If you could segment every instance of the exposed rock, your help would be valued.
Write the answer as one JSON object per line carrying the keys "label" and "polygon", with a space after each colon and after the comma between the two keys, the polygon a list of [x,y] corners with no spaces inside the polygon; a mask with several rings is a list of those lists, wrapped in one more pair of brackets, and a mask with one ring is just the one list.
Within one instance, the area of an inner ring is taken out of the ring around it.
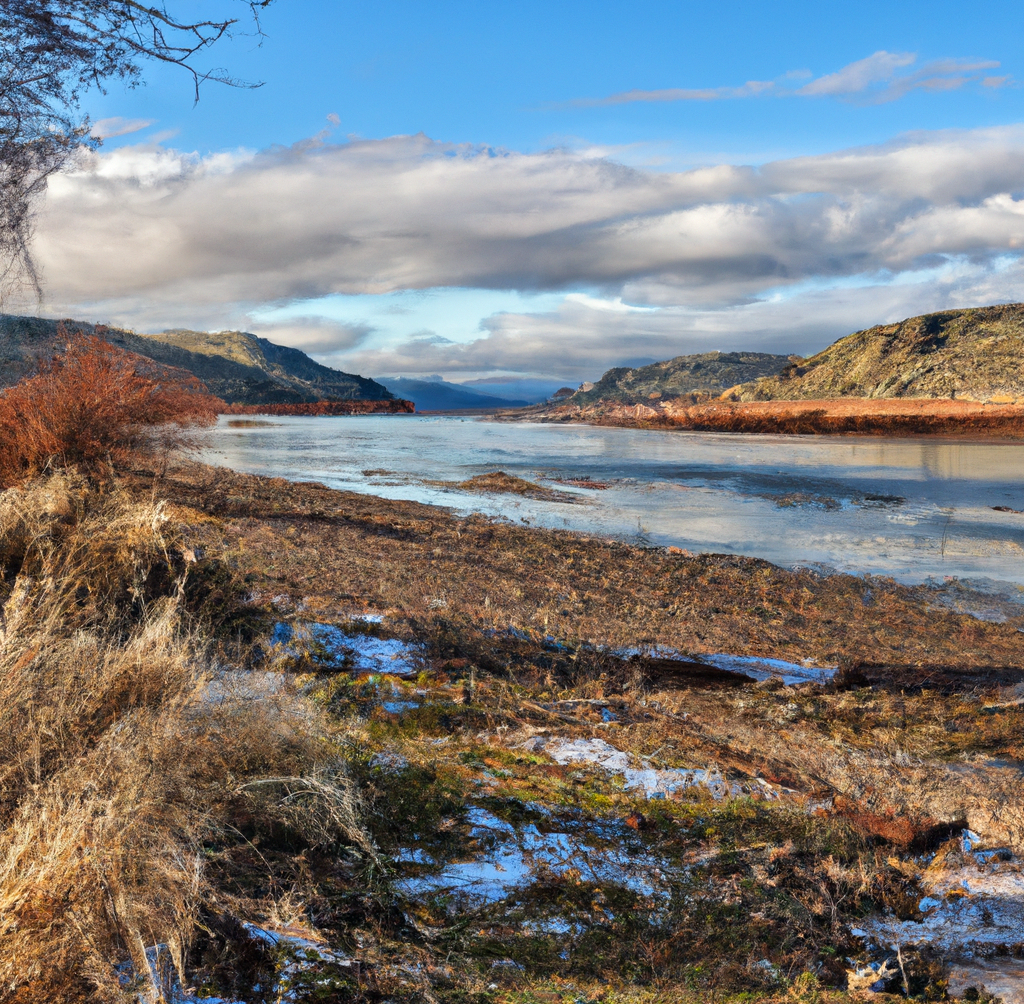
{"label": "exposed rock", "polygon": [[780,374],[761,378],[734,388],[729,397],[741,401],[858,398],[957,398],[1001,404],[1024,403],[1024,303],[925,314],[893,324],[880,325],[846,336],[811,358],[791,362]]}

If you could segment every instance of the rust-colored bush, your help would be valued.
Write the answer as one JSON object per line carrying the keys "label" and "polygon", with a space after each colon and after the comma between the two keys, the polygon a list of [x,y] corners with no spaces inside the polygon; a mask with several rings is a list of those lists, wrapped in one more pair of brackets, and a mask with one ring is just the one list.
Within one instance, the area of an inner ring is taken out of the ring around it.
{"label": "rust-colored bush", "polygon": [[9,485],[37,474],[56,462],[87,467],[105,463],[126,464],[181,443],[184,428],[212,423],[223,406],[192,374],[165,368],[81,332],[69,335],[66,351],[42,365],[39,372],[0,394],[0,485]]}

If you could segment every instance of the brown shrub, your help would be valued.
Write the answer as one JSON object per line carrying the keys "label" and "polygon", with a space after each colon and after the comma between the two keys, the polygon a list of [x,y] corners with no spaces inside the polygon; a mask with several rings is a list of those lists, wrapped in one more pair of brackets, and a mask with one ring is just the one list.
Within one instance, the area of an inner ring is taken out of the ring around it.
{"label": "brown shrub", "polygon": [[105,463],[126,464],[182,442],[181,430],[189,426],[211,424],[224,404],[209,394],[203,384],[189,373],[158,366],[140,356],[118,349],[97,337],[69,333],[61,327],[61,335],[69,338],[65,351],[42,365],[39,372],[0,394],[0,485],[9,485],[43,471],[54,462],[89,467]]}

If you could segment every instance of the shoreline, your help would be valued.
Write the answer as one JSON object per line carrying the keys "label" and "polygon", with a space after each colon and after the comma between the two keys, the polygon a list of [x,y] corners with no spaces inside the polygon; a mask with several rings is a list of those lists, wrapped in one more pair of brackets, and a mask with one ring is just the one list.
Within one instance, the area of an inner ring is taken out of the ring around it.
{"label": "shoreline", "polygon": [[[229,523],[230,536],[238,539],[261,527],[279,537],[302,529],[314,538],[354,535],[365,542],[376,538],[366,571],[396,561],[392,570],[402,599],[382,604],[414,619],[431,617],[431,610],[460,608],[493,626],[537,622],[552,636],[582,639],[607,647],[628,647],[642,637],[689,654],[731,645],[737,654],[799,660],[812,653],[820,663],[886,662],[886,652],[902,664],[999,665],[1024,675],[1024,611],[999,623],[931,603],[939,589],[926,583],[903,583],[890,576],[837,570],[827,576],[805,566],[786,567],[761,558],[732,553],[693,553],[671,546],[646,546],[589,531],[518,525],[477,513],[459,513],[444,505],[399,499],[191,462],[160,481],[174,503],[196,508]],[[875,595],[867,606],[863,597],[868,586],[901,609],[900,621],[929,623],[925,638],[914,629],[908,637],[876,637],[869,626],[885,616],[886,603]],[[362,592],[346,586],[342,593],[358,604],[381,607],[380,594],[389,592],[388,573],[367,577]],[[269,565],[252,569],[270,581],[277,562],[294,568],[301,558],[268,547]],[[310,567],[321,566],[332,553],[354,559],[356,551],[320,543],[313,548]],[[964,646],[964,629],[1003,640],[988,652]],[[693,616],[706,606],[711,613],[700,629],[677,615],[683,601]],[[834,593],[851,601],[848,623],[838,624]],[[430,582],[446,584],[443,607],[424,592]],[[961,626],[943,643],[936,625],[952,621]],[[737,617],[713,626],[717,613],[735,604]],[[305,573],[300,580],[316,592],[330,586]],[[266,545],[253,542],[241,548],[251,562]],[[311,611],[321,604],[296,595],[293,602]],[[333,569],[347,580],[356,569]],[[987,595],[964,586],[964,595]],[[706,594],[710,583],[718,587],[717,595]],[[300,540],[284,538],[292,549]],[[765,606],[770,591],[772,617]]]}
{"label": "shoreline", "polygon": [[642,402],[601,401],[590,405],[544,405],[502,412],[494,416],[494,421],[525,421],[543,423],[584,423],[593,425],[645,429],[756,434],[805,435],[859,435],[907,438],[916,436],[973,437],[1016,441],[1024,436],[1024,404],[992,403],[941,399],[849,399],[737,402],[724,400],[696,401],[690,397]]}
{"label": "shoreline", "polygon": [[320,401],[271,404],[227,404],[219,414],[247,416],[272,416],[334,417],[336,416],[382,414],[414,414],[414,406],[412,402],[401,399],[392,400],[326,400]]}

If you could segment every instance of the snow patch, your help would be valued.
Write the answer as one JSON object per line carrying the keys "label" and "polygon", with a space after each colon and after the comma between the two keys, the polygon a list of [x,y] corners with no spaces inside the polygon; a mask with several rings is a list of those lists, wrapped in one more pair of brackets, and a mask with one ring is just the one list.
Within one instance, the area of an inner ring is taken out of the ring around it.
{"label": "snow patch", "polygon": [[[207,1004],[246,1004],[230,998],[212,997],[196,998],[194,990],[186,990],[182,987],[167,944],[159,944],[145,949],[148,974],[140,975],[129,961],[116,966],[119,981],[124,988],[135,991],[138,1004],[154,1004],[158,1000],[167,1004],[194,1004],[199,998]],[[285,988],[305,971],[320,963],[330,963],[336,966],[349,967],[353,963],[349,957],[303,934],[292,931],[274,931],[249,923],[243,923],[250,938],[274,949],[280,949],[288,960],[280,969],[274,989],[275,999],[285,1004],[295,1000],[294,995]]]}
{"label": "snow patch", "polygon": [[[562,832],[543,832],[533,823],[518,829],[486,810],[474,806],[469,810],[470,836],[485,849],[471,860],[448,864],[436,874],[402,879],[396,884],[406,897],[415,898],[440,894],[458,895],[480,905],[496,902],[529,885],[542,875],[578,875],[582,881],[619,884],[645,896],[667,893],[665,864],[649,856],[618,847],[595,848],[574,834]],[[416,850],[408,850],[401,853],[400,860],[424,860]]]}
{"label": "snow patch", "polygon": [[[313,622],[294,625],[280,621],[275,627],[271,637],[271,643],[282,647],[287,654],[296,655],[299,648],[308,651],[316,661],[331,667],[346,668],[356,673],[386,674],[400,676],[413,676],[425,667],[423,647],[392,638],[383,638],[357,631],[345,631],[335,625]],[[360,619],[365,623],[379,623],[375,615],[365,615]]]}
{"label": "snow patch", "polygon": [[973,959],[953,964],[950,969],[948,991],[951,996],[962,997],[972,988],[1002,1000],[1003,1004],[1024,1004],[1024,960],[1004,957],[996,959]]}
{"label": "snow patch", "polygon": [[780,677],[784,683],[791,686],[807,683],[825,683],[837,672],[838,666],[818,666],[808,659],[802,665],[781,660],[754,656],[738,656],[725,654],[699,655],[699,660],[720,669],[742,673],[759,681]]}
{"label": "snow patch", "polygon": [[926,944],[950,954],[985,954],[1001,948],[1019,945],[1024,939],[1024,872],[1019,861],[1007,850],[973,851],[979,837],[966,830],[961,841],[962,851],[936,860],[922,873],[920,884],[926,895],[918,904],[923,916],[921,921],[876,918],[863,924],[864,932],[881,944]]}
{"label": "snow patch", "polygon": [[808,683],[824,683],[833,677],[839,667],[833,665],[819,666],[811,658],[798,663],[760,656],[744,656],[721,653],[707,654],[700,653],[689,655],[670,648],[654,647],[650,648],[628,648],[615,650],[612,654],[624,659],[643,656],[671,661],[675,660],[692,664],[702,664],[722,670],[747,676],[759,682],[778,677],[786,684],[793,686]]}
{"label": "snow patch", "polygon": [[717,769],[661,769],[651,766],[649,761],[619,750],[601,738],[569,740],[561,737],[550,738],[533,737],[524,746],[535,752],[542,751],[558,763],[564,765],[576,763],[594,765],[622,777],[626,790],[641,790],[648,799],[662,799],[689,788],[703,787],[719,800],[732,796],[750,795],[775,800],[785,794],[797,794],[787,789],[777,787],[758,777],[741,782],[727,780]]}

